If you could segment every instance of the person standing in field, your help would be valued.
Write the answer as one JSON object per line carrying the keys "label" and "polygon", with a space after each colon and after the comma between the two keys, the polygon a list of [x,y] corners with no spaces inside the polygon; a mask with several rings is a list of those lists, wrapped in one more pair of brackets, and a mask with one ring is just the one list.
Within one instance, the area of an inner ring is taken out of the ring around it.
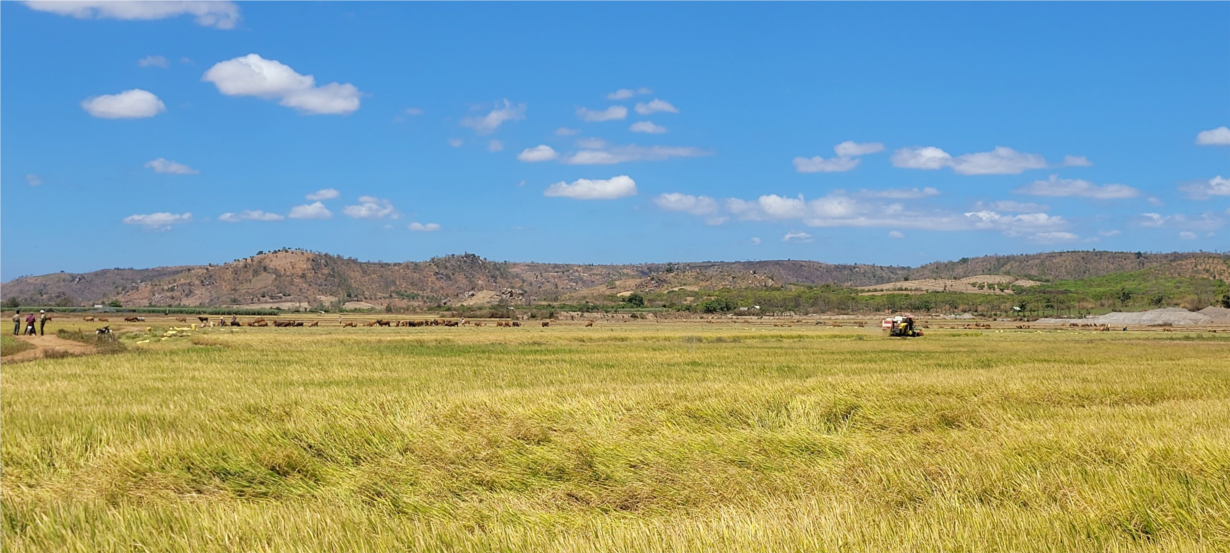
{"label": "person standing in field", "polygon": [[35,316],[33,312],[30,312],[25,320],[26,324],[25,334],[30,335],[35,335]]}
{"label": "person standing in field", "polygon": [[13,336],[19,335],[20,324],[22,319],[20,310],[18,309],[12,319],[14,325]]}
{"label": "person standing in field", "polygon": [[39,323],[39,335],[45,335],[44,331],[48,318],[44,310],[40,310]]}

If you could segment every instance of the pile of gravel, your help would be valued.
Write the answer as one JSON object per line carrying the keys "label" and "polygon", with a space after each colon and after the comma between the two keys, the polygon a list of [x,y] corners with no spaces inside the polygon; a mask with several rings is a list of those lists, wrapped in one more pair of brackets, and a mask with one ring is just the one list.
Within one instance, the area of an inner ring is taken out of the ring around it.
{"label": "pile of gravel", "polygon": [[1214,307],[1211,306],[1203,309],[1198,312],[1214,319],[1221,321],[1230,321],[1230,308]]}
{"label": "pile of gravel", "polygon": [[1089,317],[1082,319],[1059,319],[1055,318],[1039,319],[1037,323],[1047,323],[1064,324],[1072,322],[1077,322],[1085,324],[1106,324],[1112,326],[1135,325],[1159,325],[1168,324],[1176,326],[1187,325],[1213,324],[1230,320],[1230,309],[1212,308],[1204,310],[1215,309],[1226,312],[1223,319],[1221,314],[1215,317],[1203,312],[1191,312],[1181,308],[1169,308],[1140,312],[1116,312],[1094,317]]}

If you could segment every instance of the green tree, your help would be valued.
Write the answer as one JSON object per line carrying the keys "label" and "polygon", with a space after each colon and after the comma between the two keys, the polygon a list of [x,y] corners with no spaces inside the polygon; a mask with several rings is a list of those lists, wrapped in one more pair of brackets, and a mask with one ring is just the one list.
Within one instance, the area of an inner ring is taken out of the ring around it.
{"label": "green tree", "polygon": [[107,306],[114,308],[123,308],[122,303],[117,299],[115,299],[108,302]]}
{"label": "green tree", "polygon": [[1130,291],[1125,288],[1121,288],[1117,295],[1117,299],[1125,306],[1132,300],[1133,295]]}
{"label": "green tree", "polygon": [[644,296],[639,293],[634,292],[625,298],[624,300],[629,306],[637,308],[644,307],[645,305],[645,300]]}
{"label": "green tree", "polygon": [[16,309],[20,307],[20,301],[15,297],[11,297],[3,301],[2,306],[7,309]]}
{"label": "green tree", "polygon": [[1230,293],[1226,294],[1222,294],[1219,301],[1221,307],[1226,308],[1230,308]]}

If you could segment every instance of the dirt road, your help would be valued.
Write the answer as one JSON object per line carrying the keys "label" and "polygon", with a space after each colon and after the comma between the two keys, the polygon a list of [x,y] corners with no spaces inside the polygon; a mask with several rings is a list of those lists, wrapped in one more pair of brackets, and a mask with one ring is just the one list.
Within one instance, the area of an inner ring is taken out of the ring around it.
{"label": "dirt road", "polygon": [[53,335],[39,336],[17,336],[17,338],[34,346],[34,348],[6,357],[5,362],[24,361],[42,358],[46,350],[53,349],[67,352],[77,355],[96,353],[92,346],[78,342],[63,339]]}

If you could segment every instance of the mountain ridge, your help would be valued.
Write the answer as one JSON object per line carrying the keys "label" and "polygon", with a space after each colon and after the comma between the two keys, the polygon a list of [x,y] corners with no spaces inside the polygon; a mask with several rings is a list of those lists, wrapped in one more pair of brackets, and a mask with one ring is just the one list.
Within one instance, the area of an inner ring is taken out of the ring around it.
{"label": "mountain ridge", "polygon": [[174,305],[207,307],[260,305],[331,306],[354,302],[372,302],[376,304],[437,305],[472,302],[530,303],[540,301],[578,300],[629,290],[704,289],[773,287],[794,284],[813,285],[872,286],[912,279],[957,279],[981,275],[1004,275],[1043,280],[1070,280],[1154,268],[1166,274],[1230,279],[1230,254],[1196,252],[1148,253],[1134,252],[1076,251],[984,256],[928,263],[917,267],[790,260],[622,264],[606,265],[491,261],[472,254],[439,256],[425,261],[365,262],[336,255],[293,249],[260,253],[220,265],[194,265],[140,269],[106,269],[85,273],[57,273],[13,279],[0,287],[0,298],[30,305],[89,305],[117,300],[126,306]]}

